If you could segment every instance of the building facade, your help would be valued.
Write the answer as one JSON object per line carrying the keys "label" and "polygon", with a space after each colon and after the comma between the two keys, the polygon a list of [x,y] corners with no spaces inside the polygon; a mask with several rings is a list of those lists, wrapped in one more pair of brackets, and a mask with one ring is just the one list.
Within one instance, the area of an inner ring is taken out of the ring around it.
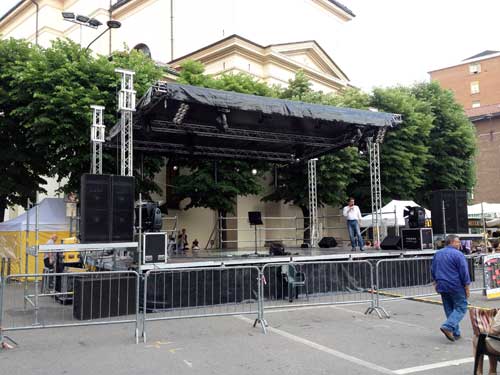
{"label": "building facade", "polygon": [[[355,14],[336,0],[219,0],[215,1],[181,0],[22,0],[0,18],[0,34],[2,38],[22,38],[46,47],[56,38],[68,38],[86,47],[105,29],[107,20],[115,20],[121,23],[121,28],[111,29],[91,45],[93,52],[106,55],[115,50],[134,48],[141,50],[157,62],[177,68],[187,59],[198,60],[206,66],[207,73],[213,74],[245,72],[269,84],[286,85],[298,70],[303,70],[312,83],[313,89],[329,93],[339,92],[349,86],[349,78],[320,45],[324,43],[329,45],[343,23],[352,20]],[[228,232],[228,238],[234,240],[230,247],[253,247],[253,231],[245,219],[248,211],[262,211],[263,216],[288,217],[281,222],[265,222],[266,226],[293,228],[303,226],[300,209],[279,203],[262,203],[259,196],[238,197],[233,220],[228,221],[228,229],[239,229]],[[210,210],[198,208],[184,211],[182,201],[180,210],[170,210],[169,215],[178,217],[177,228],[187,227],[190,241],[197,238],[202,247],[215,240],[214,229],[217,225],[216,214]],[[67,12],[97,20],[102,24],[96,28],[65,21],[61,12]],[[259,232],[259,244],[270,238],[293,238],[299,235],[296,230],[288,229],[283,231]],[[164,189],[163,194],[154,198],[166,202],[169,171],[165,170],[155,179]],[[324,227],[333,226],[341,219],[336,217],[322,220]],[[338,214],[338,210],[324,207],[322,214]],[[302,28],[303,20],[314,20]],[[170,228],[174,224],[170,221],[163,226]]]}
{"label": "building facade", "polygon": [[443,88],[451,90],[455,95],[456,100],[463,106],[467,115],[475,126],[477,147],[476,162],[476,172],[477,180],[473,196],[473,203],[486,202],[496,203],[500,201],[500,191],[497,186],[497,182],[500,176],[500,52],[487,50],[462,61],[458,64],[429,72],[431,80],[439,82]]}

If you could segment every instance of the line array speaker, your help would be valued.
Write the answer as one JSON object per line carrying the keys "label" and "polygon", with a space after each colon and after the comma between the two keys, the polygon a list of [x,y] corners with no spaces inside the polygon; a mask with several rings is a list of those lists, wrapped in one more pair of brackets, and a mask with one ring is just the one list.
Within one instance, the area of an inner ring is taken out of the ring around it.
{"label": "line array speaker", "polygon": [[135,190],[133,177],[124,176],[102,175],[84,174],[81,178],[80,202],[81,206],[80,237],[81,243],[118,242],[133,241],[134,199]]}

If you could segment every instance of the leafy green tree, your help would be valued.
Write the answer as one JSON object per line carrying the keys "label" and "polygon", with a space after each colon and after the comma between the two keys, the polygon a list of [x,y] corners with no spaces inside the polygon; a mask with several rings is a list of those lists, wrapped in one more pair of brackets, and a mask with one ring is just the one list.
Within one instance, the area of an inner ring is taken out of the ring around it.
{"label": "leafy green tree", "polygon": [[420,201],[428,203],[430,199],[429,193],[434,190],[445,189],[466,189],[470,191],[475,183],[474,157],[475,153],[475,134],[473,125],[466,116],[461,105],[456,102],[451,91],[443,90],[437,82],[416,84],[412,88],[412,92],[419,100],[424,101],[430,105],[433,118],[432,128],[427,142],[429,157],[425,166],[424,186],[417,195]]}
{"label": "leafy green tree", "polygon": [[[32,97],[31,102],[23,108],[23,115],[31,135],[31,142],[46,148],[45,162],[50,166],[51,174],[69,180],[64,187],[64,191],[78,191],[80,175],[90,170],[91,150],[89,136],[92,112],[89,105],[96,104],[105,106],[105,120],[108,130],[118,121],[116,110],[120,78],[113,70],[118,67],[135,70],[134,85],[139,98],[151,84],[162,76],[162,70],[155,66],[154,62],[138,51],[116,53],[111,60],[103,56],[93,57],[89,52],[82,50],[80,46],[70,41],[57,40],[35,59],[29,62],[22,78],[16,83]],[[154,174],[158,172],[163,164],[163,160],[136,154],[134,160],[135,174],[139,186],[137,190],[145,193],[159,190],[153,182]],[[118,173],[116,150],[106,151],[104,164],[104,173]]]}
{"label": "leafy green tree", "polygon": [[[409,88],[403,87],[376,89],[372,93],[370,106],[384,112],[401,114],[404,122],[387,132],[383,143],[380,148],[381,158],[381,171],[382,195],[385,201],[392,199],[414,199],[416,195],[424,185],[427,171],[426,167],[429,157],[428,137],[432,128],[433,117],[428,104],[415,97]],[[369,170],[367,165],[362,174],[363,178],[351,185],[350,189],[358,199],[363,209],[371,209],[370,205],[371,201],[369,179]]]}
{"label": "leafy green tree", "polygon": [[[185,208],[200,207],[210,208],[217,211],[219,216],[226,217],[228,213],[234,213],[237,197],[253,194],[258,194],[262,189],[260,178],[251,174],[251,169],[256,168],[261,172],[267,167],[262,163],[228,160],[208,161],[199,159],[179,161],[181,165],[189,169],[189,173],[175,177],[173,192],[177,199],[189,198],[190,202]],[[274,91],[264,83],[260,82],[245,74],[223,74],[216,79],[205,74],[203,65],[199,62],[187,61],[182,66],[179,82],[211,88],[242,93],[265,96],[272,96]],[[222,229],[226,228],[226,221],[222,220]],[[227,238],[224,230],[223,241]]]}
{"label": "leafy green tree", "polygon": [[[357,149],[352,146],[329,155],[322,156],[317,163],[317,197],[319,206],[329,205],[334,206],[340,206],[345,200],[348,194],[347,187],[354,182],[366,163],[360,156]],[[266,201],[281,201],[295,205],[301,209],[304,219],[304,241],[309,240],[310,234],[308,229],[309,223],[309,202],[307,162],[283,166],[278,169],[278,185],[273,187],[273,191],[262,199]],[[356,90],[350,90],[344,95],[337,96],[313,91],[310,83],[303,72],[299,70],[293,80],[290,80],[287,88],[278,93],[280,98],[327,105],[339,105],[344,104],[343,100],[350,104],[356,103],[359,108],[368,102],[365,95]]]}
{"label": "leafy green tree", "polygon": [[0,39],[0,145],[2,152],[0,152],[0,202],[0,222],[4,221],[4,213],[7,206],[16,204],[25,205],[28,197],[34,200],[35,191],[43,192],[39,185],[46,182],[39,176],[49,174],[49,165],[45,162],[46,150],[37,143],[30,143],[29,138],[29,130],[27,118],[24,114],[25,107],[29,105],[33,99],[31,93],[24,90],[18,83],[25,79],[25,72],[30,61],[40,58],[41,50],[24,41],[12,39]]}

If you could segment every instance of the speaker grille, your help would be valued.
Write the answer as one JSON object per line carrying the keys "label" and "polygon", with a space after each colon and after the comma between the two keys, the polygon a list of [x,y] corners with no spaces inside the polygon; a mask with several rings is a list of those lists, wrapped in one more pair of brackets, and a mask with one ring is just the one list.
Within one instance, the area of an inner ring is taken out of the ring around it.
{"label": "speaker grille", "polygon": [[80,234],[82,242],[102,242],[109,241],[110,235],[110,230],[109,223],[111,219],[110,194],[110,176],[106,175],[93,175],[87,174],[82,176],[81,181],[81,215]]}
{"label": "speaker grille", "polygon": [[80,238],[82,243],[101,242],[111,242],[116,241],[125,242],[133,240],[134,201],[134,178],[126,176],[97,175],[86,174],[81,177],[81,215]]}
{"label": "speaker grille", "polygon": [[444,234],[443,215],[443,203],[444,201],[445,215],[446,233],[468,233],[467,199],[467,194],[465,190],[440,190],[432,192],[432,226],[434,234]]}

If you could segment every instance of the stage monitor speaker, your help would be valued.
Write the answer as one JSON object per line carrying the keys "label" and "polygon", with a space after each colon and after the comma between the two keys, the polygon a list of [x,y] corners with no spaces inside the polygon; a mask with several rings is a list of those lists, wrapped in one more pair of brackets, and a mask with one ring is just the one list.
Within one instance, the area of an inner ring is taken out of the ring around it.
{"label": "stage monitor speaker", "polygon": [[321,248],[332,248],[337,246],[337,242],[335,238],[333,237],[324,237],[319,241],[318,246]]}
{"label": "stage monitor speaker", "polygon": [[119,242],[133,241],[134,199],[134,178],[126,176],[98,175],[85,174],[81,178],[80,202],[81,208],[80,239],[82,243]]}
{"label": "stage monitor speaker", "polygon": [[452,234],[463,233],[468,233],[467,194],[466,190],[440,190],[432,192],[432,226],[434,234],[444,234],[445,230],[443,223],[443,203],[444,201],[445,215],[446,233]]}
{"label": "stage monitor speaker", "polygon": [[252,212],[248,212],[248,218],[250,225],[263,225],[261,214],[261,212],[259,211],[250,211]]}
{"label": "stage monitor speaker", "polygon": [[384,239],[381,243],[380,247],[384,250],[401,250],[401,238],[398,236],[388,236],[384,238]]}
{"label": "stage monitor speaker", "polygon": [[107,175],[100,175],[84,174],[81,178],[80,202],[81,206],[80,239],[82,243],[99,242],[109,242],[111,229],[109,224],[111,220],[111,176]]}
{"label": "stage monitor speaker", "polygon": [[421,228],[425,227],[425,209],[422,207],[408,207],[408,223],[410,228]]}
{"label": "stage monitor speaker", "polygon": [[133,177],[125,176],[112,176],[112,200],[113,204],[112,209],[112,233],[111,240],[114,242],[126,242],[133,241],[134,227],[134,198],[135,190]]}
{"label": "stage monitor speaker", "polygon": [[269,253],[272,256],[282,256],[286,255],[285,249],[283,245],[281,243],[275,242],[270,244]]}

